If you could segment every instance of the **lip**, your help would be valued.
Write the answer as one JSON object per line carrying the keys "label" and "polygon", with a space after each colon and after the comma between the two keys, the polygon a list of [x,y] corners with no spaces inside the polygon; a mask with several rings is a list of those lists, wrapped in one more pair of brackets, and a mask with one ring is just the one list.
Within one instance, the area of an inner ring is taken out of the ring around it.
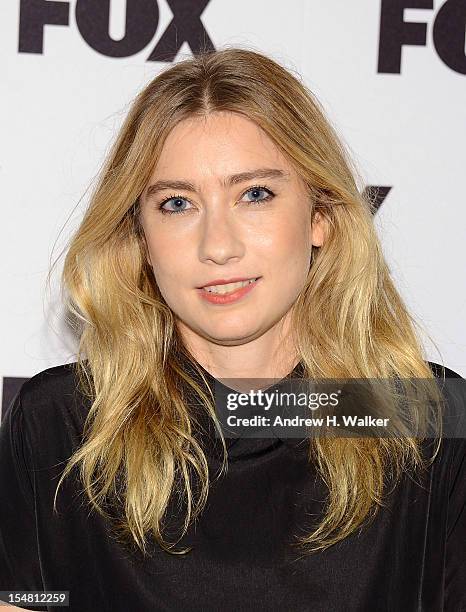
{"label": "lip", "polygon": [[[198,293],[202,299],[210,303],[219,305],[228,304],[238,301],[248,294],[259,284],[262,277],[258,277],[256,281],[238,289],[233,292],[224,295],[206,292],[203,288],[197,288]],[[226,284],[216,282],[210,284]],[[228,281],[231,282],[240,282],[238,281]],[[249,279],[241,279],[245,281]]]}
{"label": "lip", "polygon": [[227,284],[231,283],[240,282],[248,280],[250,280],[253,278],[261,278],[259,277],[233,277],[235,278],[227,279],[217,279],[210,282],[197,288],[198,289],[202,289],[206,287],[217,285]]}

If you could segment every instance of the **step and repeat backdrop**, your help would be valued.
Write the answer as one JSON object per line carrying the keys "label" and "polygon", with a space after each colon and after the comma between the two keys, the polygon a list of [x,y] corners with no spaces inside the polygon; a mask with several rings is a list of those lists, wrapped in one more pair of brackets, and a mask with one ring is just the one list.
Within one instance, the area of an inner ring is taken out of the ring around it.
{"label": "step and repeat backdrop", "polygon": [[[427,357],[466,376],[466,198],[464,189],[466,128],[466,65],[465,44],[466,0],[360,0],[351,3],[344,0],[234,0],[12,0],[2,4],[1,35],[2,125],[0,178],[3,203],[1,251],[2,298],[1,305],[2,341],[0,359],[3,413],[23,380],[46,368],[75,360],[76,341],[65,323],[58,286],[65,244],[81,219],[97,172],[136,93],[164,67],[197,52],[202,44],[213,49],[235,46],[264,52],[300,75],[322,103],[330,119],[358,165],[367,187],[378,186],[378,208],[374,218],[393,277],[409,309],[426,330],[423,336]],[[50,284],[46,284],[47,273],[56,261]]]}

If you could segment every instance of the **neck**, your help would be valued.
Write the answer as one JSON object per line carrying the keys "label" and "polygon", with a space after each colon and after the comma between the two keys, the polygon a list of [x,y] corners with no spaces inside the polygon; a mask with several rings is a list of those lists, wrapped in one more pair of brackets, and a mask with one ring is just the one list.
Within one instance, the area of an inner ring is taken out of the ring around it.
{"label": "neck", "polygon": [[283,327],[276,329],[272,329],[256,338],[234,344],[221,344],[210,341],[192,332],[180,323],[178,327],[182,337],[183,343],[193,358],[208,372],[215,378],[282,378],[288,375],[299,362],[299,357],[291,341],[291,335],[284,332]]}

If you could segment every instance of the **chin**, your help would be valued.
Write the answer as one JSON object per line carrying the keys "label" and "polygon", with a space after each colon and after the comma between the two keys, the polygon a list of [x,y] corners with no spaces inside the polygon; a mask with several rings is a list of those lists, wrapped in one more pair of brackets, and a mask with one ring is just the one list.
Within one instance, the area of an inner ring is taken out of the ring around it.
{"label": "chin", "polygon": [[254,339],[260,336],[261,332],[257,327],[243,326],[238,325],[237,327],[223,323],[214,329],[210,328],[205,330],[204,337],[214,343],[229,346],[241,345]]}

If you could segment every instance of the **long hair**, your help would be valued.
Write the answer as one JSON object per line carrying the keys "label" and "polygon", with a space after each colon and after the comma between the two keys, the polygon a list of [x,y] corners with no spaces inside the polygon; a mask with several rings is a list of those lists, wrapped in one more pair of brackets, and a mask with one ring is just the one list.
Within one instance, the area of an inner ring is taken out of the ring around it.
{"label": "long hair", "polygon": [[[293,308],[292,335],[306,378],[434,378],[424,357],[416,320],[407,311],[394,285],[373,224],[374,197],[358,186],[358,171],[319,103],[298,76],[257,51],[232,48],[203,52],[164,69],[135,98],[104,165],[81,224],[69,243],[62,275],[62,296],[71,314],[79,339],[76,372],[81,391],[91,400],[81,443],[69,460],[56,488],[54,504],[62,481],[76,466],[86,496],[96,511],[111,519],[104,505],[111,498],[122,504],[116,529],[146,554],[149,533],[166,552],[175,552],[163,533],[166,510],[175,491],[185,499],[183,535],[206,504],[210,485],[207,458],[193,431],[194,419],[183,391],[186,387],[196,391],[222,437],[212,400],[179,361],[184,349],[172,313],[156,285],[140,221],[139,201],[169,132],[183,119],[221,110],[243,114],[262,128],[290,161],[307,186],[314,213],[318,211],[329,221],[324,246],[313,248],[307,280]],[[310,533],[298,541],[306,553],[329,547],[365,525],[384,503],[390,473],[394,487],[404,472],[427,468],[419,439],[413,436],[353,438],[318,436],[309,439],[309,459],[318,470],[328,490],[325,511]],[[223,436],[223,470],[229,469]],[[207,382],[200,368],[194,365],[202,379]]]}

